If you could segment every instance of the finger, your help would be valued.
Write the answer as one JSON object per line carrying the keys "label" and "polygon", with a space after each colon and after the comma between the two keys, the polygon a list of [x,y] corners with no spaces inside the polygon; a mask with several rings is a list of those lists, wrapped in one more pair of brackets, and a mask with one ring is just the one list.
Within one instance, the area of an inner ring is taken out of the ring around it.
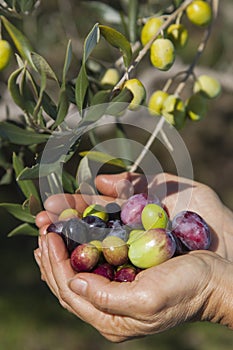
{"label": "finger", "polygon": [[[47,236],[49,254],[53,275],[58,287],[60,301],[62,305],[81,319],[94,327],[109,340],[116,341],[122,341],[127,339],[131,336],[140,336],[144,334],[144,330],[141,327],[141,323],[134,319],[134,313],[132,310],[133,318],[122,317],[115,314],[109,314],[97,308],[85,298],[73,292],[69,287],[69,281],[73,279],[80,274],[74,273],[69,260],[62,250],[57,235],[50,233]],[[96,275],[96,280],[100,280],[104,284],[112,283],[103,277]],[[93,277],[91,273],[84,273],[91,278]],[[119,287],[120,283],[114,282]],[[132,300],[132,293],[131,295],[130,294]]]}
{"label": "finger", "polygon": [[80,318],[86,322],[93,323],[94,319],[97,317],[96,312],[97,310],[89,303],[71,291],[68,285],[68,281],[74,278],[75,273],[70,264],[70,260],[65,249],[62,241],[58,235],[51,233],[50,232],[47,236],[48,249],[49,253],[49,257],[51,264],[51,268],[54,280],[56,281],[58,298],[63,306],[65,305],[70,311],[74,313]]}
{"label": "finger", "polygon": [[53,214],[58,215],[64,210],[70,208],[75,208],[75,202],[72,194],[67,194],[63,193],[59,194],[53,195],[47,198],[44,204],[44,208],[49,212]]}
{"label": "finger", "polygon": [[40,262],[41,262],[40,266],[41,274],[43,278],[43,279],[48,285],[53,294],[59,298],[59,293],[57,285],[55,280],[54,279],[50,263],[48,252],[48,248],[46,240],[46,236],[41,236],[41,248],[42,246],[41,254],[41,258]]}
{"label": "finger", "polygon": [[42,226],[39,230],[39,234],[40,236],[48,234],[47,233],[47,229],[49,225],[46,225]]}
{"label": "finger", "polygon": [[39,248],[38,247],[35,251],[34,249],[34,256],[37,263],[40,268],[41,264],[41,252]]}
{"label": "finger", "polygon": [[113,197],[106,196],[102,196],[96,195],[97,196],[82,194],[74,194],[73,196],[75,203],[75,208],[78,212],[83,213],[83,212],[89,205],[94,204],[99,204],[103,206],[104,206],[109,202],[111,202],[115,200]]}
{"label": "finger", "polygon": [[100,175],[96,177],[95,182],[96,186],[99,191],[105,195],[115,197],[121,197],[126,198],[133,193],[145,192],[147,189],[147,181],[145,176],[138,174],[125,172],[120,174],[106,175]]}
{"label": "finger", "polygon": [[83,297],[104,313],[112,314],[122,316],[127,316],[133,319],[144,319],[152,310],[150,302],[147,301],[155,299],[152,295],[153,290],[144,289],[148,281],[143,278],[143,271],[141,277],[131,282],[117,283],[119,282],[111,282],[106,279],[94,274],[81,273],[76,275],[74,279],[70,281],[69,285],[71,290]]}
{"label": "finger", "polygon": [[36,215],[35,222],[38,228],[41,228],[43,226],[48,225],[57,220],[57,215],[55,215],[45,210],[40,212]]}

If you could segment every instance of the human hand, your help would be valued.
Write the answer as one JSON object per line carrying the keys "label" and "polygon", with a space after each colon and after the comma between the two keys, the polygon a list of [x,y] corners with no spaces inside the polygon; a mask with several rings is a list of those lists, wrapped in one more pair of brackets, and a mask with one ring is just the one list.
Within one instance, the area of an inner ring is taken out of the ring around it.
{"label": "human hand", "polygon": [[138,274],[133,282],[111,282],[103,277],[89,273],[75,273],[71,267],[69,257],[62,239],[54,233],[41,236],[40,247],[35,253],[36,260],[41,269],[42,277],[58,299],[63,307],[94,327],[107,339],[114,342],[124,341],[133,338],[161,332],[171,328],[181,323],[190,321],[207,320],[213,322],[220,322],[233,329],[233,307],[232,303],[233,283],[233,265],[212,252],[197,251],[171,259],[157,266],[143,271]]}
{"label": "human hand", "polygon": [[[108,339],[115,341],[122,341],[130,338],[163,331],[185,321],[206,320],[227,324],[232,328],[232,304],[220,308],[222,293],[232,293],[232,264],[213,253],[200,251],[190,253],[184,256],[176,257],[158,266],[143,271],[137,275],[136,280],[130,283],[124,283],[110,282],[102,277],[87,273],[75,274],[70,265],[68,256],[63,242],[56,234],[41,235],[41,247],[35,251],[35,256],[41,270],[42,276],[63,306],[80,318],[94,326]],[[182,181],[183,190],[192,194],[189,203],[189,209],[199,212],[209,224],[210,221],[214,237],[211,249],[216,251],[224,257],[230,256],[226,243],[225,238],[218,234],[218,228],[222,229],[222,225],[218,223],[208,206],[220,211],[222,218],[226,215],[225,210],[215,193],[206,186],[165,174],[162,178],[158,176],[154,182],[158,194],[166,182],[167,192],[166,198],[161,198],[170,212],[175,211],[177,199],[177,182]],[[113,176],[98,177],[96,183],[99,190],[108,195],[116,195]],[[139,186],[141,192],[145,179],[133,183],[136,192]],[[81,200],[80,195],[74,195],[76,200],[72,205],[80,208]],[[112,180],[111,193],[105,183]],[[52,204],[47,201],[47,209]],[[231,303],[231,294],[229,294],[229,302]]]}

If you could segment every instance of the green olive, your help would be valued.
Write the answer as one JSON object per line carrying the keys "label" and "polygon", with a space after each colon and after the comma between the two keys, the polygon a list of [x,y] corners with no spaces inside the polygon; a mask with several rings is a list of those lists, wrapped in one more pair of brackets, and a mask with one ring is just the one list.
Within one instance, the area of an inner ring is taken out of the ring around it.
{"label": "green olive", "polygon": [[164,20],[160,17],[152,17],[146,22],[142,29],[141,34],[141,41],[144,47],[151,39],[152,39],[159,30],[162,25],[164,22]]}
{"label": "green olive", "polygon": [[156,90],[151,96],[148,103],[148,108],[151,115],[161,115],[162,107],[163,109],[163,104],[167,97],[169,96],[168,93],[161,90]]}
{"label": "green olive", "polygon": [[169,95],[165,101],[164,101],[162,110],[162,114],[167,121],[178,129],[179,129],[183,126],[185,121],[186,111],[185,106],[181,98],[175,95]]}
{"label": "green olive", "polygon": [[118,70],[114,68],[110,68],[106,70],[103,76],[100,81],[101,85],[108,86],[112,86],[116,85],[119,80],[120,76]]}
{"label": "green olive", "polygon": [[209,24],[211,22],[212,18],[212,9],[209,3],[204,1],[199,0],[195,0],[197,1],[194,1],[187,7],[186,12],[188,19],[194,24],[198,26],[205,26]]}
{"label": "green olive", "polygon": [[200,76],[199,76],[194,85],[193,92],[194,90],[194,93],[200,92],[202,96],[211,99],[217,97],[221,92],[221,86],[218,80],[208,75],[202,75]]}
{"label": "green olive", "polygon": [[100,205],[96,204],[92,204],[85,209],[83,213],[83,218],[90,215],[92,216],[96,216],[103,220],[103,221],[107,221],[108,219],[108,213],[106,212],[104,207]]}
{"label": "green olive", "polygon": [[150,59],[153,66],[160,70],[167,71],[173,65],[175,58],[175,48],[171,40],[167,39],[159,38],[154,41],[151,46],[150,51]]}
{"label": "green olive", "polygon": [[179,23],[180,24],[171,24],[167,29],[167,38],[171,40],[177,50],[184,48],[186,46],[188,39],[188,32],[184,25]]}
{"label": "green olive", "polygon": [[193,95],[186,101],[186,111],[187,115],[190,119],[194,121],[198,121],[200,120],[206,115],[207,111],[207,99],[203,97],[200,93],[197,93]]}
{"label": "green olive", "polygon": [[146,97],[146,91],[144,86],[141,82],[141,81],[135,78],[134,79],[130,79],[125,82],[123,88],[127,88],[128,89],[132,92],[133,98],[130,103],[128,107],[131,110],[136,110],[144,101]]}
{"label": "green olive", "polygon": [[11,47],[7,40],[0,40],[0,71],[6,68],[9,63],[12,53]]}

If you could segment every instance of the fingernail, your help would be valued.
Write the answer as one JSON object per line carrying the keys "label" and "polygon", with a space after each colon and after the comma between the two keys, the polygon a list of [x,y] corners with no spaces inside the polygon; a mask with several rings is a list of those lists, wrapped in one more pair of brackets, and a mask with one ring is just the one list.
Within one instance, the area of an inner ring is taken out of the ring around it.
{"label": "fingernail", "polygon": [[85,295],[87,288],[88,284],[87,281],[84,280],[80,278],[73,278],[75,279],[71,279],[71,281],[69,283],[70,288],[76,293],[80,295]]}

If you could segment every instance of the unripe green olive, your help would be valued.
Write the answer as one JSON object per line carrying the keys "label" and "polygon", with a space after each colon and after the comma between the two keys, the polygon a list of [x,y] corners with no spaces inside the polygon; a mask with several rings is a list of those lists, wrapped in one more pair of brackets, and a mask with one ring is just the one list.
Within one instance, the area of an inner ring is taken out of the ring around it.
{"label": "unripe green olive", "polygon": [[120,76],[118,70],[114,68],[110,68],[106,70],[103,76],[100,81],[101,85],[110,86],[108,85],[112,86],[116,85],[119,80]]}
{"label": "unripe green olive", "polygon": [[96,204],[91,204],[84,210],[83,214],[83,218],[90,215],[92,216],[96,216],[103,220],[103,221],[107,221],[108,219],[108,213],[106,212],[104,207],[100,205]]}
{"label": "unripe green olive", "polygon": [[203,97],[200,93],[197,93],[193,95],[186,101],[186,111],[187,115],[191,120],[196,121],[200,120],[206,115],[207,111],[207,99]]}
{"label": "unripe green olive", "polygon": [[68,208],[64,210],[60,213],[58,220],[60,221],[64,220],[68,220],[75,217],[81,217],[81,215],[76,209],[70,208]]}
{"label": "unripe green olive", "polygon": [[187,7],[186,12],[188,19],[194,24],[198,26],[205,26],[209,24],[212,19],[212,9],[209,3],[199,0],[195,0],[197,1],[194,1]]}
{"label": "unripe green olive", "polygon": [[167,29],[167,38],[171,40],[177,50],[184,48],[186,46],[188,39],[188,32],[184,25],[179,23],[176,24],[171,24]]}
{"label": "unripe green olive", "polygon": [[154,41],[151,46],[150,51],[150,59],[153,66],[160,70],[166,71],[167,70],[173,65],[175,58],[175,48],[171,40],[167,39],[159,38]]}
{"label": "unripe green olive", "polygon": [[7,40],[0,40],[0,71],[6,68],[9,63],[12,53],[11,47]]}
{"label": "unripe green olive", "polygon": [[199,76],[194,85],[193,89],[194,93],[196,93],[200,92],[200,94],[207,98],[211,99],[217,97],[221,92],[221,86],[218,80],[208,75],[202,75],[200,76]]}
{"label": "unripe green olive", "polygon": [[160,28],[164,22],[164,20],[160,17],[152,17],[146,22],[142,29],[141,34],[141,41],[144,47],[152,38],[153,38]]}
{"label": "unripe green olive", "polygon": [[161,90],[156,90],[151,96],[148,103],[148,108],[151,115],[161,115],[162,107],[163,109],[163,104],[167,97],[169,96],[168,93]]}
{"label": "unripe green olive", "polygon": [[133,98],[128,107],[131,110],[136,110],[144,101],[146,97],[146,91],[144,86],[141,82],[141,81],[135,78],[134,79],[130,79],[125,82],[123,86],[123,88],[126,88],[130,90],[133,95]]}
{"label": "unripe green olive", "polygon": [[181,98],[175,95],[169,95],[165,100],[163,104],[162,114],[167,121],[178,129],[179,129],[183,126],[185,121],[186,111],[185,106]]}

